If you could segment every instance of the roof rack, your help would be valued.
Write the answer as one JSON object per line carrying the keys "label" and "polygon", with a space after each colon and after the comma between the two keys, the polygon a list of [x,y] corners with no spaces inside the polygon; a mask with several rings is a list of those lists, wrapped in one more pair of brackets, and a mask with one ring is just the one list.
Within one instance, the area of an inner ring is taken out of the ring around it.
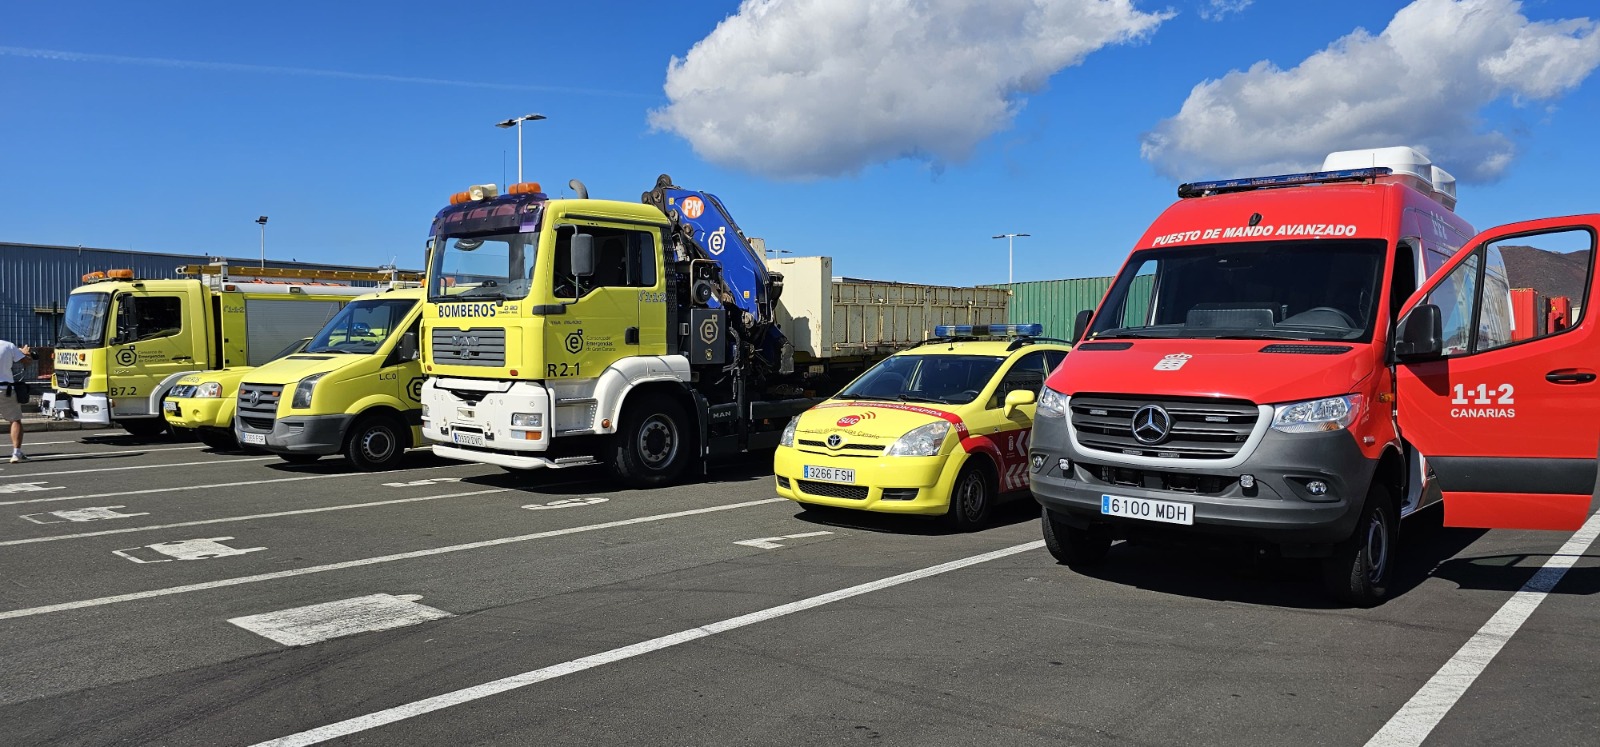
{"label": "roof rack", "polygon": [[383,268],[373,271],[325,270],[301,268],[234,268],[226,262],[215,262],[204,265],[195,264],[178,266],[176,270],[178,275],[219,277],[225,281],[234,277],[253,278],[275,278],[310,281],[420,282],[424,277],[422,273],[402,271],[392,268]]}

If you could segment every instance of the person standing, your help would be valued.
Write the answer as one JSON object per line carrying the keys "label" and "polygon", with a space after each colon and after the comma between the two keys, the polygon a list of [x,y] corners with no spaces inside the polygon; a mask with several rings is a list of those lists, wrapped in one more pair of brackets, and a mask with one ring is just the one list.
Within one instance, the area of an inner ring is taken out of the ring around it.
{"label": "person standing", "polygon": [[19,347],[8,341],[0,340],[0,419],[9,421],[12,446],[11,463],[25,462],[27,458],[22,449],[23,435],[22,408],[18,396],[15,374],[18,365],[25,357],[38,358],[29,345],[24,345]]}

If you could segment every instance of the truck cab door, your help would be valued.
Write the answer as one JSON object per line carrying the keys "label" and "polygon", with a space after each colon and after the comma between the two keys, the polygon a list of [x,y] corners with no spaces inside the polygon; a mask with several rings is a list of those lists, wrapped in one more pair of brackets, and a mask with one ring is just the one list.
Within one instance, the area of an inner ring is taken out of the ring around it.
{"label": "truck cab door", "polygon": [[199,317],[184,307],[194,299],[178,293],[118,294],[114,336],[109,351],[107,395],[116,402],[112,410],[113,417],[123,417],[160,414],[151,412],[148,399],[157,386],[170,375],[196,368],[194,340],[198,337],[190,327]]}
{"label": "truck cab door", "polygon": [[[654,232],[643,227],[573,226],[559,226],[552,275],[552,296],[568,303],[563,313],[546,317],[545,379],[594,378],[619,359],[641,354],[641,290],[658,287]],[[584,277],[576,274],[572,266],[571,239],[580,233],[587,236],[593,255],[593,271]]]}
{"label": "truck cab door", "polygon": [[[1600,339],[1587,300],[1595,294],[1595,245],[1600,232],[1600,214],[1510,224],[1483,232],[1432,276],[1406,306],[1394,334],[1396,413],[1402,436],[1420,452],[1443,497],[1448,526],[1576,530],[1590,513],[1600,453]],[[1569,299],[1573,312],[1563,320],[1517,306],[1543,303],[1539,299]]]}

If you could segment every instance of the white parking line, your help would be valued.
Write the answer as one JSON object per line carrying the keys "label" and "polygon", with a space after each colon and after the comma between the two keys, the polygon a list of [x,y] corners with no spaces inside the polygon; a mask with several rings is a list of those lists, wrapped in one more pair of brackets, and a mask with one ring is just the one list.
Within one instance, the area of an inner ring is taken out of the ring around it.
{"label": "white parking line", "polygon": [[19,618],[145,599],[282,579],[365,566],[530,541],[535,540],[725,511],[767,504],[787,502],[786,498],[771,498],[674,512],[488,540],[275,572],[70,602],[0,612],[0,620]]}
{"label": "white parking line", "polygon": [[136,527],[0,541],[0,547],[29,544],[176,528],[225,523],[373,507],[497,493],[509,492],[509,489],[499,488],[485,490],[379,501],[229,517]]}
{"label": "white parking line", "polygon": [[1043,547],[1043,541],[1034,541],[893,576],[731,618],[581,658],[511,676],[260,743],[254,747],[302,747],[353,734],[561,677],[821,606]]}
{"label": "white parking line", "polygon": [[[360,472],[343,472],[246,481],[147,489],[10,501],[0,502],[0,506],[31,503],[104,498],[187,491],[281,483],[311,480],[372,476],[372,473]],[[454,464],[415,468],[406,471],[419,471],[458,466]]]}
{"label": "white parking line", "polygon": [[138,465],[115,467],[83,469],[52,472],[38,472],[0,476],[0,480],[28,478],[43,476],[77,475],[90,473],[113,472],[152,469],[164,469],[178,467],[208,465],[222,465],[246,462],[258,462],[275,460],[279,457],[269,456],[267,457],[245,457],[229,459],[225,458],[200,461],[163,464]]}
{"label": "white parking line", "polygon": [[1367,747],[1396,747],[1420,745],[1491,662],[1499,652],[1600,534],[1600,513],[1592,515],[1564,544],[1477,632],[1367,743]]}

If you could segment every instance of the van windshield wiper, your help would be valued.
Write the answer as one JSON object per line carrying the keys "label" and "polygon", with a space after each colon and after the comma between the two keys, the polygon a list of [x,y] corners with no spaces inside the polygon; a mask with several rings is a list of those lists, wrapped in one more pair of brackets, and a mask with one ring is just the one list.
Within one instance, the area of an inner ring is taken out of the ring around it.
{"label": "van windshield wiper", "polygon": [[936,404],[948,404],[944,400],[908,394],[899,394],[897,400],[904,402],[914,402]]}

